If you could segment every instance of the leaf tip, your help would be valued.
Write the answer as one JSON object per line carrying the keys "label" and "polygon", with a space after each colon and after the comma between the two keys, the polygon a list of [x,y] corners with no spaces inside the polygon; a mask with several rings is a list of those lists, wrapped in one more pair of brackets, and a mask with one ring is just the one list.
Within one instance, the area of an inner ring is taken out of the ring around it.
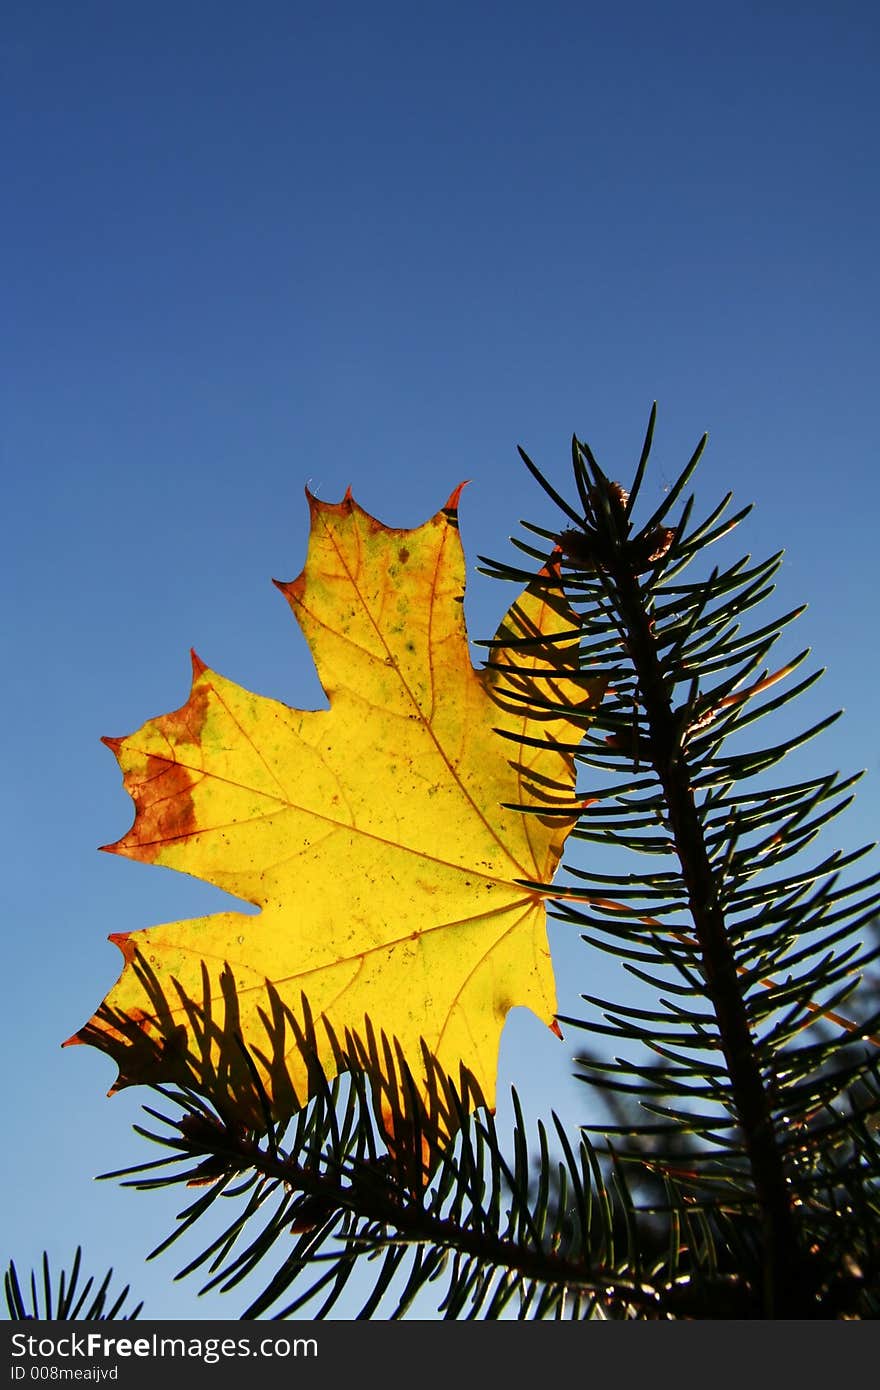
{"label": "leaf tip", "polygon": [[321,500],[306,485],[305,494],[309,508],[311,520],[313,524],[316,516],[323,512],[348,514],[358,506],[353,496],[351,487],[349,484],[342,499],[339,503],[328,503]]}
{"label": "leaf tip", "polygon": [[126,965],[130,965],[133,961],[137,953],[137,949],[135,945],[130,939],[130,933],[126,932],[120,933],[113,933],[108,936],[108,940],[118,947],[123,955]]}
{"label": "leaf tip", "polygon": [[557,542],[544,564],[537,573],[537,578],[549,578],[557,583],[561,583],[562,576],[561,567],[561,562],[564,552],[562,546]]}
{"label": "leaf tip", "polygon": [[450,512],[457,513],[460,496],[470,480],[464,480],[455,488],[441,510],[445,512]]}
{"label": "leaf tip", "polygon": [[555,1036],[561,1040],[563,1040],[563,1034],[557,1019],[554,1018],[549,1026],[551,1032],[555,1034]]}
{"label": "leaf tip", "polygon": [[192,665],[192,677],[194,682],[208,669],[207,664],[203,662],[194,649],[190,649],[190,654]]}
{"label": "leaf tip", "polygon": [[105,745],[110,748],[114,755],[118,756],[122,745],[124,741],[121,737],[102,736],[100,740]]}
{"label": "leaf tip", "polygon": [[306,577],[304,571],[294,581],[281,581],[273,578],[273,583],[284,596],[293,608],[302,597],[305,589]]}
{"label": "leaf tip", "polygon": [[127,849],[125,842],[127,836],[115,842],[104,844],[98,846],[98,851],[112,854],[126,855]]}

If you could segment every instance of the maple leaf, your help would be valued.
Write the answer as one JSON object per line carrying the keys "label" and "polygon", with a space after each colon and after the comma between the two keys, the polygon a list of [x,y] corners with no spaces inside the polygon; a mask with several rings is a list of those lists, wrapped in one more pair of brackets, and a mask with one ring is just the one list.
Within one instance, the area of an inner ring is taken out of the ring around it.
{"label": "maple leaf", "polygon": [[[260,908],[258,915],[233,910],[111,937],[124,955],[123,973],[93,1017],[69,1042],[87,1042],[109,1054],[120,1070],[113,1091],[133,1083],[182,1082],[208,1096],[225,1118],[255,1126],[261,1089],[277,1122],[301,1106],[314,1091],[314,1060],[328,1077],[344,1064],[339,1038],[392,1039],[400,1063],[426,1088],[425,1058],[450,1077],[465,1069],[485,1103],[493,1106],[500,1034],[510,1008],[523,1004],[554,1027],[555,989],[544,920],[546,891],[575,818],[573,746],[603,692],[600,682],[577,676],[579,633],[552,562],[524,592],[502,622],[488,667],[478,671],[471,664],[463,608],[465,565],[457,527],[458,489],[440,512],[415,530],[386,528],[347,496],[337,505],[309,498],[311,526],[306,565],[296,581],[280,584],[309,643],[330,709],[301,711],[245,690],[194,659],[188,702],[123,739],[109,739],[135,807],[133,827],[108,851],[190,873]],[[382,1050],[375,1041],[359,1054],[365,1065]]]}

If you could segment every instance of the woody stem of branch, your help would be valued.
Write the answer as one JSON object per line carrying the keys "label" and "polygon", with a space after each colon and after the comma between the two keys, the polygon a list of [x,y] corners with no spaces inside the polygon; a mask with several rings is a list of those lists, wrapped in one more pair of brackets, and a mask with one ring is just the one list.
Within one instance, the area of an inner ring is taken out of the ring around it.
{"label": "woody stem of branch", "polygon": [[606,575],[613,581],[629,654],[634,666],[650,736],[649,756],[663,787],[668,818],[686,889],[708,992],[716,1017],[721,1045],[729,1073],[736,1115],[741,1127],[761,1215],[764,1247],[763,1309],[766,1318],[803,1318],[811,1315],[806,1272],[783,1161],[749,1023],[720,899],[691,785],[691,775],[638,578],[621,547],[605,558]]}
{"label": "woody stem of branch", "polygon": [[251,1168],[270,1179],[282,1182],[293,1191],[305,1193],[315,1200],[315,1226],[344,1209],[368,1221],[382,1233],[375,1236],[379,1248],[398,1243],[425,1243],[487,1262],[529,1280],[561,1285],[600,1297],[648,1318],[660,1316],[663,1293],[644,1280],[622,1276],[613,1265],[593,1267],[579,1255],[572,1258],[460,1222],[427,1209],[421,1201],[392,1187],[367,1164],[326,1164],[321,1171],[305,1168],[279,1150],[267,1151],[257,1142],[232,1135],[220,1150],[227,1162],[232,1158],[241,1169]]}

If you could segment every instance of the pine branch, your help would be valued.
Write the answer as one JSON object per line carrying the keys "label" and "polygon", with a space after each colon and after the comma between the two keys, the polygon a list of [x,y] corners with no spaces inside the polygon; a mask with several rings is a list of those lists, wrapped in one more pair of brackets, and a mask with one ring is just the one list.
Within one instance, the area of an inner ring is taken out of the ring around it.
{"label": "pine branch", "polygon": [[[138,1132],[172,1150],[172,1158],[105,1175],[142,1190],[174,1184],[208,1188],[182,1216],[177,1228],[152,1254],[163,1251],[223,1196],[250,1194],[245,1210],[204,1253],[180,1272],[183,1276],[208,1263],[212,1276],[204,1288],[231,1288],[255,1269],[278,1238],[296,1236],[296,1243],[263,1293],[250,1304],[243,1317],[258,1316],[285,1294],[300,1275],[324,1261],[341,1289],[359,1258],[428,1249],[427,1264],[410,1276],[409,1299],[451,1259],[482,1287],[502,1271],[509,1284],[505,1305],[516,1292],[522,1304],[534,1300],[539,1285],[580,1305],[599,1295],[619,1307],[648,1313],[659,1308],[659,1292],[649,1283],[619,1274],[593,1220],[566,1240],[557,1222],[548,1222],[547,1199],[529,1204],[526,1171],[514,1171],[502,1154],[490,1115],[476,1125],[466,1115],[456,1146],[446,1150],[428,1184],[411,1185],[412,1163],[420,1154],[374,1155],[365,1134],[377,1134],[370,1117],[373,1103],[362,1074],[353,1072],[342,1132],[336,1127],[341,1086],[329,1087],[323,1102],[312,1105],[286,1147],[280,1131],[262,1138],[231,1128],[209,1113],[200,1097],[172,1091],[162,1094],[185,1110],[181,1120],[148,1109],[171,1130],[170,1135],[142,1129]],[[260,1237],[235,1254],[232,1247],[270,1200],[276,1206]],[[312,1288],[276,1316],[287,1316],[325,1289],[330,1273],[324,1273]],[[577,1185],[590,1170],[589,1145],[581,1144]],[[447,1294],[459,1306],[474,1299],[473,1289],[463,1301],[457,1278]],[[354,1148],[346,1149],[344,1135],[355,1138]],[[582,1258],[585,1246],[593,1251],[592,1262]]]}
{"label": "pine branch", "polygon": [[[647,725],[646,753],[661,782],[675,851],[680,863],[689,907],[699,945],[707,994],[716,1015],[720,1040],[730,1078],[734,1107],[742,1128],[762,1215],[766,1255],[765,1310],[768,1317],[808,1316],[812,1292],[798,1243],[781,1151],[773,1127],[770,1102],[764,1086],[718,891],[692,789],[693,772],[683,745],[681,722],[669,699],[668,682],[658,657],[657,646],[637,576],[649,543],[641,538],[610,548],[604,568],[612,583]],[[606,489],[611,534],[624,531],[623,507],[613,488]]]}
{"label": "pine branch", "polygon": [[69,1270],[62,1270],[57,1279],[53,1276],[48,1254],[43,1252],[40,1276],[32,1269],[26,1291],[22,1286],[14,1261],[10,1261],[4,1279],[7,1308],[10,1320],[136,1320],[144,1305],[140,1302],[129,1312],[122,1312],[129,1294],[128,1284],[112,1301],[109,1293],[114,1270],[110,1269],[96,1289],[94,1277],[89,1277],[81,1287],[79,1283],[82,1259],[82,1247],[77,1247]]}
{"label": "pine branch", "polygon": [[[633,530],[633,497],[605,476],[586,444],[573,441],[573,469],[582,513],[566,502],[561,532],[542,531],[563,549],[568,594],[581,611],[583,669],[607,678],[612,690],[576,758],[607,775],[610,784],[589,788],[578,836],[676,860],[671,872],[609,876],[569,869],[591,887],[568,889],[559,916],[589,929],[585,940],[624,959],[635,978],[680,998],[650,1013],[604,1003],[609,1035],[643,1043],[666,1060],[658,1066],[600,1062],[602,1087],[637,1097],[667,1122],[653,1130],[638,1124],[636,1148],[653,1132],[672,1144],[678,1134],[701,1136],[691,1156],[692,1182],[704,1186],[709,1169],[732,1188],[742,1222],[753,1210],[758,1220],[763,1317],[814,1316],[828,1280],[805,1216],[814,1206],[794,1184],[791,1134],[818,1152],[831,1127],[815,1126],[815,1116],[864,1080],[876,1060],[863,1053],[853,1065],[832,1068],[832,1057],[860,1038],[876,1041],[876,1018],[857,1025],[834,1011],[875,955],[855,941],[879,900],[876,875],[855,886],[838,885],[837,872],[862,854],[839,856],[756,889],[752,879],[802,851],[849,799],[818,809],[850,784],[835,777],[743,794],[733,788],[767,770],[831,721],[757,753],[722,754],[723,742],[809,687],[815,675],[757,707],[757,700],[796,669],[804,655],[771,674],[759,669],[775,640],[800,609],[743,636],[738,619],[768,596],[779,556],[749,569],[744,560],[700,583],[674,583],[686,565],[748,513],[718,525],[729,497],[703,522],[688,532],[694,498],[688,498],[675,528],[662,524],[696,467],[705,439],[660,507],[637,532]],[[796,1047],[792,1040],[823,1017],[843,1026],[833,1038]],[[878,1173],[875,1155],[859,1177],[862,1192],[872,1192]],[[655,420],[653,411],[633,491],[644,476]],[[561,496],[530,459],[529,469],[555,502]],[[782,966],[800,968],[779,982],[770,975]],[[568,1018],[573,1025],[602,1033],[603,1026]],[[494,564],[490,572],[508,578],[506,566]],[[815,897],[805,905],[804,891],[815,884]],[[841,910],[843,897],[862,895]]]}

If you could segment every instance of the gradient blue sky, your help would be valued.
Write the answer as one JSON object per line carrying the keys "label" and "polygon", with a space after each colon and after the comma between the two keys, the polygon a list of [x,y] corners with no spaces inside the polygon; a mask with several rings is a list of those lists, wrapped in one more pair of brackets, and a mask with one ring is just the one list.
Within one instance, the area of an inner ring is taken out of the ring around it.
{"label": "gradient blue sky", "polygon": [[[758,556],[786,547],[776,611],[811,603],[780,656],[810,645],[829,673],[799,714],[804,723],[845,704],[848,713],[809,755],[821,768],[870,769],[856,805],[833,835],[850,849],[877,834],[877,637],[878,9],[866,3],[446,3],[113,3],[7,0],[2,23],[4,345],[2,435],[4,498],[3,846],[5,1125],[1,1254],[27,1269],[45,1247],[62,1264],[81,1241],[89,1268],[123,1270],[154,1317],[238,1316],[240,1296],[197,1301],[195,1280],[171,1287],[180,1253],[143,1266],[143,1255],[169,1228],[179,1200],[92,1182],[96,1173],[155,1155],[130,1132],[144,1094],[105,1098],[114,1068],[92,1049],[60,1049],[118,975],[119,957],[107,934],[214,909],[223,896],[191,880],[95,852],[126,831],[132,816],[112,755],[98,743],[182,702],[189,686],[189,647],[233,680],[298,706],[321,700],[304,641],[270,578],[292,579],[303,564],[308,519],[303,487],[337,501],[349,484],[365,508],[392,525],[418,525],[467,477],[461,515],[466,553],[505,556],[520,517],[548,523],[554,514],[516,457],[519,443],[564,487],[571,432],[589,440],[608,473],[625,481],[634,466],[652,399],[661,406],[648,502],[657,501],[705,428],[711,436],[697,491],[708,509],[727,489],[757,505],[738,542]],[[530,1112],[590,1118],[591,1099],[567,1077],[570,1050],[524,1016],[505,1032],[500,1078],[521,1085]],[[578,989],[618,988],[619,973],[555,930],[563,1009],[576,1010]],[[474,635],[488,636],[511,595],[472,571],[466,608]]]}

